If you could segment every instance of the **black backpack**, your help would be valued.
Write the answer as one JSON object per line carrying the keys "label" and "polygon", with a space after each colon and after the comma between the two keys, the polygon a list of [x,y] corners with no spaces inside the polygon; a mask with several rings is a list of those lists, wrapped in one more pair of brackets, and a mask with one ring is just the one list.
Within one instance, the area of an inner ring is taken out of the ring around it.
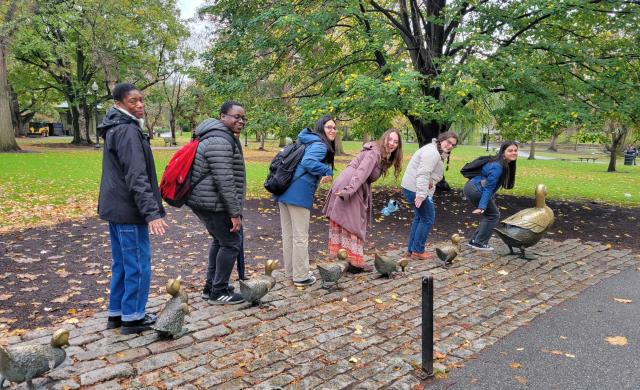
{"label": "black backpack", "polygon": [[302,159],[307,145],[297,141],[286,146],[279,152],[276,155],[271,162],[269,168],[269,172],[264,184],[266,190],[275,195],[282,195],[289,187],[293,180],[296,168]]}
{"label": "black backpack", "polygon": [[481,156],[477,158],[466,164],[461,168],[460,172],[466,179],[471,179],[482,174],[482,169],[485,164],[488,163],[493,156]]}

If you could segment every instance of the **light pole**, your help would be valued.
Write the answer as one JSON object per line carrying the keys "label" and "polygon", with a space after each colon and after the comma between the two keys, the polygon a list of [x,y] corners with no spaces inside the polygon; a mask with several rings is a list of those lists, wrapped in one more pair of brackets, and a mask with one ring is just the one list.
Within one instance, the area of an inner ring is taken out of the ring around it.
{"label": "light pole", "polygon": [[99,140],[99,136],[97,127],[98,125],[98,117],[99,115],[98,110],[98,106],[97,93],[99,88],[95,80],[91,86],[91,90],[93,91],[95,106],[95,122],[96,142],[96,147],[98,147],[100,143]]}

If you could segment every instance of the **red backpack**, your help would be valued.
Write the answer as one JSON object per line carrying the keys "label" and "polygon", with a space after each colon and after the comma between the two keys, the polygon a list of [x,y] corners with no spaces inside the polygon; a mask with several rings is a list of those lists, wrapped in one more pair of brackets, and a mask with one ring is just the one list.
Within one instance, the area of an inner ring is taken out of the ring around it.
{"label": "red backpack", "polygon": [[232,144],[235,153],[237,149],[237,142],[233,136],[227,132],[220,130],[214,130],[205,134],[204,138],[195,137],[188,143],[179,149],[172,157],[166,167],[159,186],[163,200],[170,205],[178,208],[184,205],[195,186],[207,176],[204,175],[195,183],[191,183],[192,167],[200,141],[208,137],[214,133],[220,135]]}

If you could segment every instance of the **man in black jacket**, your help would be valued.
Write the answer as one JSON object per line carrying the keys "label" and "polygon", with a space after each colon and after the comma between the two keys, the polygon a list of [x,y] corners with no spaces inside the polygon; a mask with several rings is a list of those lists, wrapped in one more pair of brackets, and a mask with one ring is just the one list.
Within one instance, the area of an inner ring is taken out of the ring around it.
{"label": "man in black jacket", "polygon": [[212,304],[239,304],[245,300],[229,286],[229,279],[240,249],[242,216],[246,190],[245,166],[240,143],[238,137],[246,122],[245,110],[238,102],[228,101],[221,106],[219,119],[208,119],[199,124],[195,131],[200,141],[193,164],[191,182],[196,184],[186,203],[203,223],[213,239],[209,252],[207,278],[203,292]]}
{"label": "man in black jacket", "polygon": [[112,92],[115,104],[106,114],[102,122],[98,127],[99,134],[104,140],[102,174],[98,206],[98,212],[101,219],[108,221],[112,254],[112,275],[110,289],[107,329],[122,327],[121,334],[134,334],[148,329],[155,321],[155,316],[145,314],[151,275],[151,257],[149,233],[163,235],[167,226],[164,220],[165,212],[158,186],[153,157],[148,139],[143,135],[140,120],[144,115],[144,106],[142,94],[131,84],[123,83],[115,86]]}

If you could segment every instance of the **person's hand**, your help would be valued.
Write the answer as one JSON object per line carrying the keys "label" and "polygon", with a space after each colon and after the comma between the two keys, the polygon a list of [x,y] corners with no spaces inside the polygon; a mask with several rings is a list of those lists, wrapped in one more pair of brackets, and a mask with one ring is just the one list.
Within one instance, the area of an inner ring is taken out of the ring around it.
{"label": "person's hand", "polygon": [[332,181],[332,176],[325,176],[321,178],[320,183],[321,184],[323,184],[328,183]]}
{"label": "person's hand", "polygon": [[420,208],[425,198],[423,197],[416,197],[414,203],[414,204],[416,208]]}
{"label": "person's hand", "polygon": [[231,227],[230,232],[236,232],[240,231],[241,225],[242,224],[241,219],[240,217],[232,217],[231,219],[232,225],[232,229]]}
{"label": "person's hand", "polygon": [[473,209],[472,214],[480,214],[480,215],[484,213],[484,211],[485,210],[481,209],[478,208],[474,210]]}
{"label": "person's hand", "polygon": [[165,230],[168,226],[164,219],[161,218],[148,222],[148,227],[151,234],[156,235],[164,235],[165,231]]}

